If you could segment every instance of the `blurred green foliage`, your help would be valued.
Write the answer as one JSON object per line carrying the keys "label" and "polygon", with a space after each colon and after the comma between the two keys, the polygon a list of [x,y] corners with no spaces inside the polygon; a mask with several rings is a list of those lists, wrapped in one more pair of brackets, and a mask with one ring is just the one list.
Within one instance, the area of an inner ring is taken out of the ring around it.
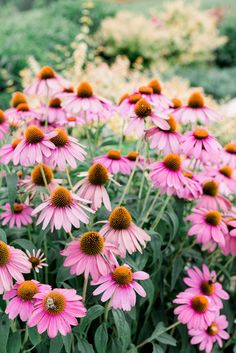
{"label": "blurred green foliage", "polygon": [[224,35],[228,37],[228,42],[220,48],[217,49],[216,54],[216,64],[221,67],[227,67],[236,66],[236,12],[235,14],[231,16],[227,16],[223,22],[220,29],[222,35]]}

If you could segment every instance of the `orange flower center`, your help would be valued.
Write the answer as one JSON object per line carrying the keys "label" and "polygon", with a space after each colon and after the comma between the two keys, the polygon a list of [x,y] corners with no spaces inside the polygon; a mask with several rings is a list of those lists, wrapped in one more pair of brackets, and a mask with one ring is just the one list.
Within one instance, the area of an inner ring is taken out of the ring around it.
{"label": "orange flower center", "polygon": [[198,128],[194,130],[193,134],[195,138],[201,140],[207,138],[209,135],[207,131],[205,129],[201,128]]}
{"label": "orange flower center", "polygon": [[39,143],[43,140],[44,136],[43,131],[38,127],[34,125],[31,125],[26,129],[25,134],[26,142],[30,144],[35,144]]}
{"label": "orange flower center", "polygon": [[222,217],[220,212],[216,210],[210,210],[212,211],[208,211],[205,216],[205,220],[209,225],[218,226],[220,224]]}
{"label": "orange flower center", "polygon": [[172,115],[169,115],[169,119],[167,121],[170,127],[168,131],[169,132],[175,132],[177,129],[177,123],[175,119]]}
{"label": "orange flower center", "polygon": [[5,123],[6,119],[4,112],[1,110],[0,111],[0,124],[1,124]]}
{"label": "orange flower center", "polygon": [[222,168],[220,168],[219,172],[226,177],[231,178],[233,174],[233,169],[228,165],[223,166]]}
{"label": "orange flower center", "polygon": [[118,102],[118,105],[120,105],[125,99],[129,97],[129,95],[130,94],[127,93],[123,94],[120,98]]}
{"label": "orange flower center", "polygon": [[27,103],[26,96],[21,92],[15,92],[12,96],[11,102],[11,106],[14,108],[16,108],[19,104],[26,103]]}
{"label": "orange flower center", "polygon": [[77,95],[82,98],[88,98],[92,96],[93,94],[93,90],[92,86],[86,81],[84,81],[80,83],[77,89]]}
{"label": "orange flower center", "polygon": [[67,116],[67,121],[70,122],[74,122],[78,119],[76,117],[72,116],[68,117]]}
{"label": "orange flower center", "polygon": [[141,98],[135,105],[134,111],[137,116],[141,118],[144,118],[150,116],[152,111],[151,105],[143,98]]}
{"label": "orange flower center", "polygon": [[176,171],[180,170],[181,166],[181,159],[179,155],[171,153],[172,154],[168,154],[163,160],[164,165],[170,170],[172,171]]}
{"label": "orange flower center", "polygon": [[30,110],[29,105],[26,103],[22,103],[18,104],[18,105],[16,109],[18,110],[16,111],[19,111],[26,112]]}
{"label": "orange flower center", "polygon": [[17,146],[21,141],[21,139],[19,138],[15,138],[17,139],[13,140],[12,144],[11,144],[13,149],[15,149]]}
{"label": "orange flower center", "polygon": [[142,94],[150,95],[153,94],[153,88],[149,86],[142,86],[139,88],[139,92]]}
{"label": "orange flower center", "polygon": [[14,211],[14,213],[18,214],[22,212],[24,207],[23,206],[21,203],[14,203],[13,209]]}
{"label": "orange flower center", "polygon": [[[31,174],[31,178],[34,184],[35,184],[38,186],[46,186],[41,171],[40,165],[38,165],[32,170]],[[54,176],[52,171],[51,168],[44,164],[41,164],[41,165],[43,169],[47,184],[50,184]]]}
{"label": "orange flower center", "polygon": [[98,163],[93,165],[89,168],[88,174],[88,178],[91,184],[96,185],[104,185],[109,179],[109,174],[107,168],[102,164]]}
{"label": "orange flower center", "polygon": [[132,221],[132,218],[129,212],[125,207],[119,206],[112,211],[109,217],[109,221],[110,225],[113,229],[118,230],[128,229]]}
{"label": "orange flower center", "polygon": [[131,161],[136,161],[136,160],[139,155],[139,153],[135,151],[132,151],[127,154],[127,159],[129,159]]}
{"label": "orange flower center", "polygon": [[160,82],[156,79],[154,79],[150,81],[148,85],[150,87],[153,89],[153,93],[158,94],[160,94],[162,90],[162,88]]}
{"label": "orange flower center", "polygon": [[219,328],[218,324],[215,322],[213,322],[207,329],[207,333],[212,336],[213,336],[217,335],[220,329]]}
{"label": "orange flower center", "polygon": [[50,291],[44,299],[43,302],[43,306],[46,311],[53,315],[58,315],[63,312],[66,306],[66,301],[64,296],[60,293],[54,291]]}
{"label": "orange flower center", "polygon": [[182,173],[184,176],[190,179],[194,178],[193,177],[193,173],[190,171],[183,170]]}
{"label": "orange flower center", "polygon": [[113,160],[120,160],[121,158],[121,154],[119,150],[110,150],[107,154],[108,158],[112,159]]}
{"label": "orange flower center", "polygon": [[38,293],[38,289],[37,285],[33,282],[29,280],[27,280],[20,284],[20,285],[17,290],[17,295],[22,299],[26,301],[30,301],[33,299],[34,295]]}
{"label": "orange flower center", "polygon": [[136,93],[129,96],[129,103],[132,104],[136,104],[142,97],[140,93]]}
{"label": "orange flower center", "polygon": [[205,100],[203,94],[201,93],[202,92],[197,91],[193,92],[190,96],[188,100],[188,106],[192,108],[203,108],[205,104]]}
{"label": "orange flower center", "polygon": [[55,189],[54,190],[51,195],[51,201],[54,207],[63,208],[67,207],[71,204],[72,200],[72,198],[69,190],[62,186],[60,186]]}
{"label": "orange flower center", "polygon": [[39,79],[44,80],[55,78],[55,73],[53,69],[49,66],[44,66],[39,72],[37,76],[38,76]]}
{"label": "orange flower center", "polygon": [[236,154],[236,144],[232,143],[228,143],[230,144],[226,144],[224,148],[226,152],[230,153],[231,154]]}
{"label": "orange flower center", "polygon": [[66,93],[73,93],[74,91],[74,90],[73,86],[69,86],[71,87],[67,87],[63,88],[63,92]]}
{"label": "orange flower center", "polygon": [[49,102],[49,107],[54,108],[61,108],[61,99],[59,98],[51,98]]}
{"label": "orange flower center", "polygon": [[176,108],[180,108],[183,104],[181,100],[177,98],[173,98],[172,101],[173,108],[178,109]]}
{"label": "orange flower center", "polygon": [[0,267],[6,265],[8,263],[10,256],[10,252],[8,247],[6,243],[0,240]]}
{"label": "orange flower center", "polygon": [[68,135],[64,129],[60,128],[56,128],[55,130],[58,134],[54,137],[49,140],[57,147],[63,147],[67,144],[68,140]]}
{"label": "orange flower center", "polygon": [[126,266],[119,266],[113,271],[112,275],[115,282],[119,285],[127,285],[132,282],[133,276],[133,274],[130,268]]}
{"label": "orange flower center", "polygon": [[31,263],[33,268],[37,267],[40,263],[40,259],[36,257],[32,256],[28,259],[30,263]]}
{"label": "orange flower center", "polygon": [[91,256],[95,256],[101,253],[104,247],[104,238],[98,232],[92,231],[91,231],[84,233],[80,238],[80,247],[81,251],[87,255]]}
{"label": "orange flower center", "polygon": [[201,291],[206,295],[210,295],[214,294],[215,290],[215,286],[212,280],[208,280],[210,281],[203,281],[201,285]]}
{"label": "orange flower center", "polygon": [[217,196],[219,190],[219,186],[217,182],[213,180],[208,180],[210,181],[206,181],[203,186],[203,192],[206,196],[207,195],[214,197]]}
{"label": "orange flower center", "polygon": [[194,297],[191,302],[192,306],[192,307],[196,312],[200,313],[204,313],[207,309],[209,305],[209,303],[207,297],[203,295],[198,295]]}

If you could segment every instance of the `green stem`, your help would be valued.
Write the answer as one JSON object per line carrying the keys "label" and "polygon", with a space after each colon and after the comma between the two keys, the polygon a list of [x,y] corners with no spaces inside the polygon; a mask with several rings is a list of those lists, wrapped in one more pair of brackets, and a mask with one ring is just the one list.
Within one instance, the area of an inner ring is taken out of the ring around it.
{"label": "green stem", "polygon": [[151,204],[147,212],[143,218],[143,220],[140,226],[141,227],[142,227],[148,218],[148,217],[152,210],[160,194],[160,190],[159,189]]}
{"label": "green stem", "polygon": [[83,303],[85,303],[86,299],[86,295],[88,283],[88,278],[84,278],[83,290],[82,293]]}
{"label": "green stem", "polygon": [[85,124],[85,129],[86,135],[88,142],[89,151],[91,159],[93,159],[93,154],[92,145],[89,132],[87,124]]}
{"label": "green stem", "polygon": [[104,314],[104,322],[106,323],[108,320],[109,310],[110,310],[113,297],[113,295],[108,302],[106,304]]}
{"label": "green stem", "polygon": [[42,164],[40,162],[39,166],[40,166],[41,175],[42,175],[45,186],[47,189],[49,193],[50,196],[50,191],[47,181],[44,171]]}
{"label": "green stem", "polygon": [[71,180],[68,167],[66,167],[66,173],[69,185],[72,191],[73,188],[73,185]]}
{"label": "green stem", "polygon": [[159,223],[163,214],[168,203],[172,195],[168,195],[166,198],[165,202],[164,202],[160,211],[158,214],[156,219],[152,227],[152,230],[156,230],[155,229]]}
{"label": "green stem", "polygon": [[[48,254],[47,239],[47,234],[45,231],[44,242],[44,252],[46,259],[48,258]],[[45,270],[45,281],[47,285],[48,283],[48,268],[46,265]]]}

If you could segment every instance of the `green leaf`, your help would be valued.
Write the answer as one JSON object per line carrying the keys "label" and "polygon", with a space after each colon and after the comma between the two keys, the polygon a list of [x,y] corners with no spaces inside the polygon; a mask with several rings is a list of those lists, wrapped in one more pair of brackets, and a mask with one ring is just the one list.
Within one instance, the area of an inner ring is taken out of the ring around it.
{"label": "green leaf", "polygon": [[2,229],[0,229],[0,240],[1,240],[6,243],[7,243],[7,237],[5,231]]}
{"label": "green leaf", "polygon": [[18,181],[17,176],[16,174],[8,174],[6,175],[6,179],[8,191],[9,202],[12,209],[13,208],[15,201],[16,197],[17,185]]}
{"label": "green leaf", "polygon": [[176,346],[177,344],[176,340],[170,335],[166,333],[163,333],[163,334],[156,336],[156,340],[162,343],[167,345]]}
{"label": "green leaf", "polygon": [[89,309],[87,315],[81,321],[79,327],[79,332],[82,333],[83,333],[90,324],[92,321],[101,316],[104,312],[104,307],[100,305],[95,305]]}
{"label": "green leaf", "polygon": [[35,250],[35,247],[33,243],[29,240],[25,239],[16,239],[18,240],[14,240],[13,243],[19,246],[24,250],[26,250],[26,249],[30,251],[31,252],[34,248]]}
{"label": "green leaf", "polygon": [[125,316],[123,312],[119,310],[112,310],[112,312],[113,316],[117,331],[117,335],[120,339],[121,340],[123,349],[126,350],[130,343],[131,339],[131,335],[129,326],[126,320]]}
{"label": "green leaf", "polygon": [[9,338],[7,346],[7,352],[10,353],[19,353],[21,348],[21,336],[20,331],[17,331],[10,335]]}
{"label": "green leaf", "polygon": [[62,339],[65,347],[66,353],[70,353],[72,344],[72,335],[70,334],[65,335],[67,336],[62,336]]}
{"label": "green leaf", "polygon": [[164,352],[163,348],[159,345],[155,344],[157,343],[152,343],[153,347],[153,349],[152,353],[164,353]]}
{"label": "green leaf", "polygon": [[177,257],[174,261],[172,266],[171,283],[171,289],[172,291],[175,286],[176,282],[179,277],[180,274],[184,266],[184,263],[181,257]]}
{"label": "green leaf", "polygon": [[105,323],[102,323],[97,329],[95,335],[95,346],[98,353],[106,353],[106,350],[108,341],[108,337],[107,328]]}
{"label": "green leaf", "polygon": [[57,335],[56,338],[50,340],[50,346],[49,353],[60,353],[62,349],[63,345],[62,337],[61,335]]}
{"label": "green leaf", "polygon": [[41,342],[41,337],[39,333],[38,332],[36,327],[35,327],[30,328],[29,326],[28,330],[29,338],[32,344],[35,346]]}
{"label": "green leaf", "polygon": [[10,325],[10,321],[7,316],[8,315],[2,314],[0,314],[0,353],[7,353],[7,348],[6,350],[8,340]]}
{"label": "green leaf", "polygon": [[79,353],[94,353],[94,351],[93,346],[84,339],[78,338],[78,345]]}

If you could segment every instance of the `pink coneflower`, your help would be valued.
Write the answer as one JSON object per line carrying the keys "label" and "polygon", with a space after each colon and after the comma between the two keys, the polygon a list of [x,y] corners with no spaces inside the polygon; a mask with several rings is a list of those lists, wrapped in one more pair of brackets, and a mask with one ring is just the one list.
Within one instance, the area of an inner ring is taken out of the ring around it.
{"label": "pink coneflower", "polygon": [[46,258],[42,250],[40,249],[37,250],[37,253],[35,249],[34,248],[31,254],[30,251],[26,249],[27,250],[25,250],[28,257],[29,262],[32,264],[32,268],[36,271],[35,272],[39,273],[39,270],[43,268],[44,267],[48,267],[48,265],[46,262]]}
{"label": "pink coneflower", "polygon": [[144,166],[145,159],[138,153],[140,152],[135,151],[131,151],[123,158],[126,158],[127,161],[130,166],[130,169],[133,170],[134,166],[136,163],[137,157],[138,159],[137,167],[143,170]]}
{"label": "pink coneflower", "polygon": [[85,177],[74,186],[73,190],[77,190],[79,188],[78,193],[77,191],[78,196],[91,202],[91,208],[96,211],[97,209],[101,208],[103,202],[108,211],[111,211],[111,205],[108,193],[107,192],[105,186],[109,180],[113,180],[111,175],[108,170],[104,165],[99,163],[95,163],[89,168],[88,172],[79,173],[78,177]]}
{"label": "pink coneflower", "polygon": [[226,255],[231,254],[234,256],[236,256],[236,218],[234,217],[230,217],[232,218],[226,218],[225,221],[228,229],[228,233],[226,236],[225,241],[225,245],[222,247],[221,248],[224,254]]}
{"label": "pink coneflower", "polygon": [[24,281],[23,273],[30,273],[32,266],[23,251],[20,250],[8,245],[4,242],[0,240],[0,295],[5,291],[9,291],[13,285],[13,279],[20,282]]}
{"label": "pink coneflower", "polygon": [[30,317],[32,313],[34,306],[35,299],[32,297],[38,293],[42,293],[46,290],[50,289],[50,285],[41,285],[38,281],[32,280],[27,280],[25,281],[17,282],[10,291],[6,292],[3,297],[4,300],[10,300],[6,308],[5,312],[9,315],[9,320],[14,320],[19,314],[21,321],[27,321]]}
{"label": "pink coneflower", "polygon": [[225,237],[228,232],[227,227],[223,220],[222,221],[222,216],[220,212],[214,209],[209,210],[202,208],[199,209],[195,208],[192,214],[186,217],[186,219],[192,222],[192,227],[188,230],[188,235],[191,236],[195,235],[198,242],[204,244],[212,241],[216,243],[221,246],[224,246],[225,242]]}
{"label": "pink coneflower", "polygon": [[178,294],[176,298],[173,302],[180,305],[174,310],[174,314],[178,316],[178,320],[182,323],[187,325],[188,329],[202,329],[206,328],[211,324],[214,319],[216,314],[219,312],[219,307],[213,305],[210,298],[204,295],[195,295],[189,292],[185,291]]}
{"label": "pink coneflower", "polygon": [[4,113],[1,109],[0,111],[0,139],[1,139],[6,136],[6,135],[9,131],[9,128],[6,115]]}
{"label": "pink coneflower", "polygon": [[174,194],[182,192],[183,189],[187,182],[185,177],[182,172],[182,162],[180,156],[172,153],[167,155],[161,162],[154,162],[147,168],[151,169],[150,176],[152,182],[154,187],[161,189],[161,192],[165,192],[168,194]]}
{"label": "pink coneflower", "polygon": [[154,149],[155,148],[159,151],[163,151],[164,154],[173,153],[178,153],[180,148],[181,135],[177,131],[177,125],[176,120],[172,117],[174,116],[169,115],[169,119],[167,121],[169,125],[169,129],[167,130],[163,130],[157,127],[153,127],[147,130],[146,135],[145,135],[148,140],[150,140],[150,147]]}
{"label": "pink coneflower", "polygon": [[17,91],[12,94],[11,103],[11,107],[13,108],[17,108],[18,105],[23,103],[27,103],[27,99],[25,95],[21,92],[19,91]]}
{"label": "pink coneflower", "polygon": [[102,276],[98,281],[94,281],[90,284],[95,285],[99,285],[97,289],[93,293],[93,295],[98,295],[103,293],[100,301],[105,302],[111,299],[111,306],[115,309],[120,309],[125,311],[129,311],[135,306],[136,302],[136,292],[142,297],[146,297],[146,292],[140,284],[135,281],[140,280],[145,280],[149,278],[149,276],[146,272],[140,271],[136,272],[132,272],[132,269],[127,265],[123,265],[115,268],[112,272],[105,276]]}
{"label": "pink coneflower", "polygon": [[20,121],[27,122],[27,120],[32,120],[32,118],[39,118],[39,113],[37,113],[34,109],[30,108],[28,104],[26,103],[19,103],[16,108],[12,108],[7,110],[7,115],[8,113],[9,118],[14,118],[19,120]]}
{"label": "pink coneflower", "polygon": [[189,157],[195,157],[193,158],[206,161],[214,157],[218,156],[222,148],[221,146],[212,134],[211,134],[205,129],[201,128],[197,128],[193,131],[189,131],[184,134],[182,138],[182,145],[181,147],[184,154]]}
{"label": "pink coneflower", "polygon": [[118,150],[111,150],[105,155],[99,156],[94,158],[93,163],[100,163],[104,165],[108,170],[110,173],[115,174],[120,173],[129,175],[131,171],[130,166],[128,162],[125,157],[122,156],[120,151]]}
{"label": "pink coneflower", "polygon": [[128,94],[124,94],[120,99],[118,104],[117,111],[121,116],[125,118],[129,118],[132,116],[134,116],[134,109],[136,104],[142,97],[140,93],[134,93],[130,95]]}
{"label": "pink coneflower", "polygon": [[2,147],[0,150],[0,162],[7,165],[8,164],[12,161],[15,149],[20,142],[21,142],[22,138],[17,138],[13,140],[12,143],[4,145]]}
{"label": "pink coneflower", "polygon": [[232,142],[225,145],[223,150],[221,156],[222,163],[230,165],[232,168],[236,168],[236,142],[234,141],[232,141]]}
{"label": "pink coneflower", "polygon": [[52,68],[48,66],[44,66],[39,72],[33,82],[31,86],[25,89],[25,93],[29,95],[49,96],[50,95],[60,91],[64,87],[69,87],[70,83],[66,80],[57,74],[56,74]]}
{"label": "pink coneflower", "polygon": [[56,128],[54,131],[56,135],[50,139],[50,142],[54,144],[55,147],[52,152],[50,156],[47,160],[50,165],[51,165],[53,169],[58,165],[59,170],[64,171],[68,165],[75,169],[77,165],[77,161],[83,162],[86,155],[86,151],[84,150],[84,146],[79,143],[76,138],[69,136],[65,130],[61,128]]}
{"label": "pink coneflower", "polygon": [[203,194],[198,201],[196,205],[197,208],[216,209],[220,209],[224,212],[228,211],[232,206],[228,199],[223,196],[219,194],[219,184],[216,180],[212,179],[209,179],[205,178],[205,180],[202,185],[203,190]]}
{"label": "pink coneflower", "polygon": [[198,91],[194,91],[190,96],[188,100],[188,104],[185,106],[183,106],[173,112],[174,117],[181,123],[184,124],[192,123],[195,124],[199,122],[204,125],[208,125],[211,121],[215,121],[221,119],[221,117],[217,112],[205,105],[205,101],[204,97],[202,93]]}
{"label": "pink coneflower", "polygon": [[217,277],[215,271],[210,272],[207,266],[204,264],[202,267],[202,271],[198,268],[194,266],[194,267],[187,270],[188,277],[184,278],[184,283],[190,287],[187,291],[193,294],[201,294],[209,296],[213,304],[221,309],[223,306],[222,299],[226,300],[230,299],[228,293],[223,290],[221,284],[215,281]]}
{"label": "pink coneflower", "polygon": [[16,147],[14,151],[13,157],[13,161],[14,165],[20,164],[23,166],[29,166],[33,164],[43,162],[45,158],[48,158],[51,154],[53,149],[55,149],[55,145],[49,140],[54,137],[58,134],[54,131],[47,134],[44,134],[42,130],[38,126],[32,125],[26,129],[25,134],[22,140]]}
{"label": "pink coneflower", "polygon": [[46,120],[45,119],[46,116],[49,124],[62,125],[63,121],[65,121],[67,117],[67,114],[65,110],[61,107],[62,102],[60,98],[54,97],[49,100],[48,106],[44,104],[44,105],[41,106],[40,112],[42,115],[42,120]]}
{"label": "pink coneflower", "polygon": [[189,335],[192,336],[191,343],[191,344],[196,345],[194,344],[199,344],[199,350],[205,350],[206,353],[211,353],[214,344],[216,341],[221,349],[223,345],[223,344],[222,340],[226,340],[230,338],[229,334],[224,330],[228,327],[228,322],[225,315],[215,315],[215,317],[211,323],[206,328],[202,329],[198,328],[189,330]]}
{"label": "pink coneflower", "polygon": [[155,109],[156,109],[159,111],[164,111],[162,110],[168,109],[171,104],[171,102],[169,98],[165,96],[162,92],[162,86],[160,82],[156,79],[153,79],[149,82],[148,87],[151,87],[153,91],[154,92],[150,94],[150,101],[155,105]]}
{"label": "pink coneflower", "polygon": [[156,125],[163,130],[168,130],[170,127],[167,121],[165,121],[169,119],[167,115],[163,115],[160,113],[156,114],[153,110],[151,105],[148,101],[143,98],[142,98],[135,104],[134,111],[134,115],[129,118],[128,125],[126,129],[125,130],[125,134],[130,134],[134,132],[139,138],[143,136],[144,135],[145,127],[145,123],[147,119],[151,120]]}
{"label": "pink coneflower", "polygon": [[27,205],[22,203],[14,203],[13,208],[12,210],[9,202],[2,207],[4,211],[4,212],[0,214],[0,217],[2,221],[2,225],[4,225],[9,224],[9,228],[11,228],[15,227],[20,228],[27,225],[32,223],[32,219],[31,216],[33,209]]}
{"label": "pink coneflower", "polygon": [[222,165],[220,166],[214,167],[210,167],[205,169],[205,173],[211,177],[213,177],[219,185],[219,189],[222,194],[226,196],[230,195],[232,193],[236,194],[236,177],[235,170],[229,165]]}
{"label": "pink coneflower", "polygon": [[87,312],[82,302],[82,297],[76,294],[76,290],[72,289],[56,289],[50,290],[52,289],[46,290],[42,293],[38,293],[34,296],[35,302],[34,309],[30,318],[27,324],[30,328],[37,325],[38,333],[41,334],[47,330],[47,333],[50,338],[56,337],[59,330],[61,335],[65,336],[71,332],[71,326],[77,326],[78,322],[76,318],[81,318],[85,316]]}
{"label": "pink coneflower", "polygon": [[143,230],[133,223],[131,215],[128,210],[124,207],[117,206],[111,213],[107,222],[102,228],[100,232],[106,239],[110,243],[114,244],[118,250],[121,257],[125,257],[127,252],[130,254],[138,250],[142,254],[142,247],[146,248],[146,242],[151,240],[150,236]]}
{"label": "pink coneflower", "polygon": [[83,119],[79,116],[75,116],[67,115],[66,119],[63,122],[62,120],[62,125],[69,126],[67,127],[72,128],[78,126],[82,126],[83,124]]}
{"label": "pink coneflower", "polygon": [[80,222],[87,224],[89,223],[88,215],[83,211],[85,210],[92,213],[95,212],[88,207],[83,204],[87,201],[80,198],[76,195],[72,193],[64,187],[58,185],[51,194],[50,198],[38,206],[32,213],[33,216],[40,212],[41,212],[36,224],[37,225],[43,222],[42,229],[44,230],[50,222],[51,233],[54,229],[54,227],[58,230],[62,228],[67,232],[70,232],[72,225],[76,228],[80,228]]}
{"label": "pink coneflower", "polygon": [[64,267],[70,267],[71,274],[80,275],[84,273],[84,277],[87,278],[90,274],[93,280],[98,280],[102,276],[107,275],[111,270],[112,265],[116,265],[116,260],[114,256],[117,252],[117,250],[114,245],[109,243],[100,233],[93,231],[88,231],[80,236],[80,238],[73,241],[69,243],[65,249],[61,251],[61,255],[66,256],[64,263]]}
{"label": "pink coneflower", "polygon": [[176,192],[176,193],[179,198],[183,198],[187,200],[194,200],[199,198],[202,194],[202,187],[199,181],[196,177],[191,171],[187,170],[183,170],[182,172],[185,178],[185,184],[181,190]]}
{"label": "pink coneflower", "polygon": [[103,122],[107,120],[112,114],[114,109],[111,102],[94,94],[92,86],[86,81],[82,81],[78,87],[76,93],[70,93],[62,99],[64,102],[63,106],[65,110],[75,115],[79,115],[83,118],[84,124],[96,122]]}

